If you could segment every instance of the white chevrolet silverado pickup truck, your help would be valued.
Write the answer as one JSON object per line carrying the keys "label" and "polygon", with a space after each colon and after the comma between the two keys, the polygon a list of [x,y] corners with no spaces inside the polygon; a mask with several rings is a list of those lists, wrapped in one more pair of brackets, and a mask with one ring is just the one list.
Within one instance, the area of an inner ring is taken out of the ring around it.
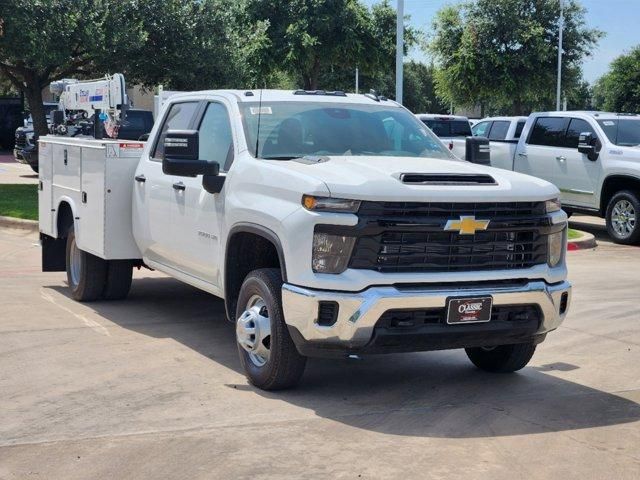
{"label": "white chevrolet silverado pickup truck", "polygon": [[557,188],[544,180],[458,160],[408,109],[381,97],[328,92],[250,90],[246,91],[208,91],[174,95],[167,101],[146,143],[51,136],[40,138],[40,224],[44,271],[66,271],[71,295],[79,301],[125,298],[129,291],[134,266],[153,268],[224,299],[228,318],[235,323],[240,360],[250,382],[262,389],[286,388],[298,383],[309,356],[338,356],[464,348],[473,364],[486,371],[509,372],[524,368],[547,333],[557,328],[566,316],[571,294],[565,260],[567,217],[560,207]]}
{"label": "white chevrolet silverado pickup truck", "polygon": [[[605,218],[608,232],[615,242],[625,244],[640,244],[640,116],[602,112],[561,111],[534,113],[528,118],[519,139],[511,145],[491,138],[491,165],[535,176],[555,184],[560,190],[563,207],[568,213],[577,212],[597,215]],[[480,122],[474,128],[474,134],[485,136],[486,132],[482,127],[484,122]],[[511,128],[515,133],[519,120],[513,118]],[[491,121],[494,126],[498,121]]]}

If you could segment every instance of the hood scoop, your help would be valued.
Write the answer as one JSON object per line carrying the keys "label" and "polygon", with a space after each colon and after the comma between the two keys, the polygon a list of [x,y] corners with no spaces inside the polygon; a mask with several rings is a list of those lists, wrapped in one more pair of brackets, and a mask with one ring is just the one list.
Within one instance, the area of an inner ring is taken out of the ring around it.
{"label": "hood scoop", "polygon": [[477,174],[473,173],[465,174],[442,174],[404,173],[399,176],[400,181],[406,184],[417,185],[436,185],[459,186],[482,185],[498,185],[492,176],[485,174]]}

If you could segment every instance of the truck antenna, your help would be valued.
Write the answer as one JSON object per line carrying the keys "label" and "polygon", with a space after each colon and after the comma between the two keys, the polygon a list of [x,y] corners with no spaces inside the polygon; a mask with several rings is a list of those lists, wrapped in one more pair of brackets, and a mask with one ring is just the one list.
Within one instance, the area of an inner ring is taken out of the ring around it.
{"label": "truck antenna", "polygon": [[262,98],[263,90],[261,87],[260,92],[259,101],[258,114],[257,131],[256,140],[255,155],[256,159],[258,158],[259,146],[260,125],[261,121],[262,105]]}

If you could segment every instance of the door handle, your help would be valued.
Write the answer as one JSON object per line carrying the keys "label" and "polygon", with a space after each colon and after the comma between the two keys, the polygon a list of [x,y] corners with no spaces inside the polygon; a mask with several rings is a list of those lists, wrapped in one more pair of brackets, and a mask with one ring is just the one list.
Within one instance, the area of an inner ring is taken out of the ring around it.
{"label": "door handle", "polygon": [[522,157],[526,157],[528,156],[527,153],[520,152],[519,151],[518,156]]}
{"label": "door handle", "polygon": [[146,178],[142,173],[141,175],[137,175],[134,177],[135,181],[142,183],[146,182]]}
{"label": "door handle", "polygon": [[173,189],[179,191],[184,191],[186,187],[184,183],[182,182],[178,182],[173,184]]}
{"label": "door handle", "polygon": [[559,162],[564,162],[566,159],[566,157],[562,156],[556,156],[556,160],[561,161]]}

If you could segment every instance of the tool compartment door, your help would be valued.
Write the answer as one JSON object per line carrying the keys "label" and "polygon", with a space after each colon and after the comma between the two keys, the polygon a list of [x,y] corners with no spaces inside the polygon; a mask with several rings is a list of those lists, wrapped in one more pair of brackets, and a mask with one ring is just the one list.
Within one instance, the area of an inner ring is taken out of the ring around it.
{"label": "tool compartment door", "polygon": [[78,210],[78,232],[76,236],[77,245],[81,249],[105,259],[105,173],[105,148],[103,144],[94,146],[81,146],[82,173],[81,180],[81,197]]}
{"label": "tool compartment door", "polygon": [[39,176],[38,199],[39,227],[40,232],[53,237],[54,215],[52,201],[52,144],[45,141],[41,141],[38,148]]}

